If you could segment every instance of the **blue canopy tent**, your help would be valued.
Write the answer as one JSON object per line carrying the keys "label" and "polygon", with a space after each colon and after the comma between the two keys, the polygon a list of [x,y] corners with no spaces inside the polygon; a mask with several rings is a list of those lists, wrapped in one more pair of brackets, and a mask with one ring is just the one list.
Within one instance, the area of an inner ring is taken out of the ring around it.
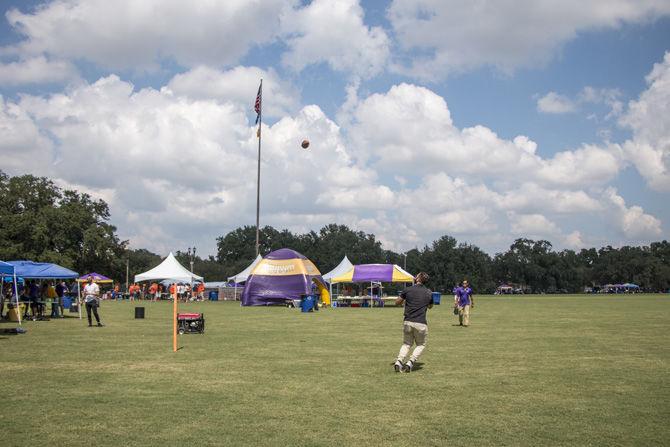
{"label": "blue canopy tent", "polygon": [[[75,279],[79,277],[78,273],[56,264],[38,262],[23,260],[17,261],[8,261],[7,263],[13,266],[15,270],[15,275],[18,277],[33,279]],[[81,310],[81,306],[79,306],[79,318],[82,319]]]}
{"label": "blue canopy tent", "polygon": [[22,261],[11,261],[7,262],[14,267],[16,276],[19,277],[35,279],[72,279],[80,277],[78,273],[53,263],[44,263],[24,260]]}
{"label": "blue canopy tent", "polygon": [[18,311],[18,298],[17,281],[15,267],[11,264],[1,261],[0,262],[0,277],[2,277],[2,281],[0,281],[0,301],[1,299],[4,306],[4,287],[5,277],[11,277],[12,279],[14,290],[14,297],[15,303],[17,307],[17,311],[19,325],[21,325],[21,312]]}

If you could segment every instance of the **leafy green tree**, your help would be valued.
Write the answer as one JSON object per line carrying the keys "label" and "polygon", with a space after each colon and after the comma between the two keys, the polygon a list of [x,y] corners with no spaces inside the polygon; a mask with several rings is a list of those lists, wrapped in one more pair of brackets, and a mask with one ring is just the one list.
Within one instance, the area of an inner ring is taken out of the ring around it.
{"label": "leafy green tree", "polygon": [[92,199],[89,195],[70,190],[61,190],[50,180],[29,175],[10,177],[0,171],[0,238],[3,242],[0,246],[0,259],[26,259],[44,262],[53,262],[83,273],[95,270],[104,273],[117,273],[120,269],[127,242],[118,240],[115,226],[108,223],[110,217],[108,205],[104,201]]}

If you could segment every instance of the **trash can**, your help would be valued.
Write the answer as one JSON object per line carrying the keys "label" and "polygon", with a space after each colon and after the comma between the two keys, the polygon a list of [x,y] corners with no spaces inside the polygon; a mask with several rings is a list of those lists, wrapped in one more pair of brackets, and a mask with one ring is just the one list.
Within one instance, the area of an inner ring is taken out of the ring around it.
{"label": "trash can", "polygon": [[432,296],[433,304],[438,305],[440,304],[441,298],[441,293],[439,292],[432,292]]}
{"label": "trash can", "polygon": [[210,291],[209,294],[209,300],[212,301],[218,301],[218,291]]}
{"label": "trash can", "polygon": [[64,309],[68,309],[70,308],[72,304],[72,300],[70,297],[64,296],[60,299],[62,300],[62,305]]}
{"label": "trash can", "polygon": [[143,307],[135,307],[135,319],[144,319],[145,315],[145,308]]}
{"label": "trash can", "polygon": [[301,308],[301,312],[312,312],[314,308],[315,303],[314,296],[312,295],[304,295],[301,300],[300,306]]}

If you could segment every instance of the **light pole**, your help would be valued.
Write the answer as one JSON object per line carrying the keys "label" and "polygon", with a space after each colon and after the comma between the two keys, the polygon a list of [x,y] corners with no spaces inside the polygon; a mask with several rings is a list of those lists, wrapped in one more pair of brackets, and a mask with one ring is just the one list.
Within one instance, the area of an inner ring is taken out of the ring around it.
{"label": "light pole", "polygon": [[404,265],[403,269],[405,270],[408,268],[406,267],[407,261],[406,263],[407,259],[407,253],[403,253],[404,259]]}
{"label": "light pole", "polygon": [[193,272],[194,260],[196,253],[196,248],[195,246],[193,247],[189,247],[187,251],[188,257],[189,255],[191,277],[190,282],[191,296],[193,296],[193,275],[192,277]]}

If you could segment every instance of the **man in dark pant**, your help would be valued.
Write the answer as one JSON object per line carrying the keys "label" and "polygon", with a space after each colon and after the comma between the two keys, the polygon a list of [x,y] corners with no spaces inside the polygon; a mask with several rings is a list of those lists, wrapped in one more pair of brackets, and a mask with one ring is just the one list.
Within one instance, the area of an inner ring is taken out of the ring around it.
{"label": "man in dark pant", "polygon": [[[427,289],[424,284],[428,281],[429,277],[425,272],[421,272],[416,276],[414,285],[402,291],[399,297],[396,301],[396,305],[401,305],[404,303],[403,342],[394,365],[395,372],[403,371],[408,373],[412,371],[414,365],[425,348],[428,331],[426,316],[427,309],[432,308],[433,302],[431,290]],[[416,345],[407,363],[403,363],[405,359],[414,343]]]}
{"label": "man in dark pant", "polygon": [[100,290],[98,285],[94,283],[92,276],[89,276],[87,285],[84,288],[84,292],[85,300],[88,322],[88,326],[92,327],[91,311],[95,317],[98,326],[100,327],[104,326],[100,321],[97,309],[99,305],[99,300]]}

